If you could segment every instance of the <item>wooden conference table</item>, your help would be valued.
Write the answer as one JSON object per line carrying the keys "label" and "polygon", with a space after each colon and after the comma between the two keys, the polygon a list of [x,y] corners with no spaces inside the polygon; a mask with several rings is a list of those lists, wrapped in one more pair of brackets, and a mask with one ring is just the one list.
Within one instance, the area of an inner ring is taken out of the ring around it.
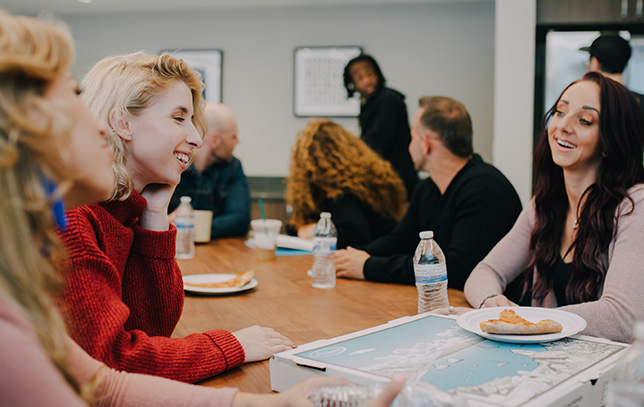
{"label": "wooden conference table", "polygon": [[[259,325],[273,328],[299,344],[330,338],[382,324],[400,317],[417,314],[417,292],[414,286],[376,283],[338,278],[335,289],[313,289],[307,271],[312,265],[312,255],[279,256],[273,261],[256,261],[254,250],[246,246],[243,239],[218,239],[206,244],[197,245],[195,258],[187,260],[177,260],[184,275],[215,273],[235,274],[250,269],[254,270],[258,285],[255,289],[228,296],[199,296],[187,294],[182,316],[173,337],[183,337],[193,333],[216,329],[235,331],[254,325]],[[271,392],[268,360],[243,365],[200,384],[215,387],[236,387],[243,391],[257,393]],[[469,306],[461,291],[449,289],[450,304],[454,306]]]}

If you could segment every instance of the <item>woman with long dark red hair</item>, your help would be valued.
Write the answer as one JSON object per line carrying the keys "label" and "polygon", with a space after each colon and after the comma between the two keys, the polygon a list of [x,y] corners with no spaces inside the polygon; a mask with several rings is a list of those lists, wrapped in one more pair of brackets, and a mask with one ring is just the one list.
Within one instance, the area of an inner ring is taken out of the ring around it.
{"label": "woman with long dark red hair", "polygon": [[567,87],[546,116],[544,128],[535,147],[534,158],[534,196],[531,204],[523,211],[512,230],[473,271],[465,286],[466,298],[475,307],[510,306],[515,305],[501,294],[506,284],[522,272],[527,276],[524,293],[530,293],[535,306],[558,307],[581,316],[588,322],[584,334],[626,342],[632,341],[632,328],[635,321],[644,319],[644,183],[644,168],[642,164],[644,145],[644,123],[636,100],[624,86],[595,72],[591,72]]}

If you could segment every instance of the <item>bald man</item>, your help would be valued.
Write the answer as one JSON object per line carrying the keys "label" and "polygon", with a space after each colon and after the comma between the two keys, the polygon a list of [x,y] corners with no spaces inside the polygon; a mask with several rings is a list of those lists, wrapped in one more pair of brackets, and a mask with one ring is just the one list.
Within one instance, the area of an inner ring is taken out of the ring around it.
{"label": "bald man", "polygon": [[208,104],[205,108],[208,128],[202,147],[194,151],[194,156],[192,165],[182,173],[181,180],[172,197],[168,211],[173,212],[179,204],[181,196],[190,196],[192,200],[191,204],[194,209],[205,210],[211,210],[213,214],[211,233],[212,238],[239,236],[245,236],[249,229],[251,205],[248,183],[240,161],[233,156],[234,147],[239,143],[237,134],[238,130],[237,123],[234,113],[223,104]]}

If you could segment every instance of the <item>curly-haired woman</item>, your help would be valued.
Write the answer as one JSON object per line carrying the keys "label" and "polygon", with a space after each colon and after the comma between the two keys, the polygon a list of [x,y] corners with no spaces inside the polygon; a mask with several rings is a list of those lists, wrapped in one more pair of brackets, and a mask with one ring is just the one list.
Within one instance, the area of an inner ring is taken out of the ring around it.
{"label": "curly-haired woman", "polygon": [[524,271],[526,284],[531,287],[533,306],[558,307],[582,316],[588,322],[583,334],[627,342],[632,340],[632,329],[635,321],[644,319],[644,283],[642,242],[644,238],[644,169],[642,163],[644,144],[644,122],[635,98],[624,86],[593,71],[568,86],[546,116],[546,125],[536,145],[534,155],[535,192],[531,205],[525,208],[513,228],[473,271],[465,286],[466,299],[475,307],[508,306],[513,304],[501,294],[506,283]]}
{"label": "curly-haired woman", "polygon": [[300,133],[292,152],[286,195],[287,204],[292,208],[290,223],[296,228],[300,237],[310,238],[321,212],[330,212],[338,232],[337,248],[365,244],[389,232],[401,218],[406,209],[406,191],[402,182],[389,163],[381,158],[363,142],[339,125],[329,120],[319,120],[310,122]]}

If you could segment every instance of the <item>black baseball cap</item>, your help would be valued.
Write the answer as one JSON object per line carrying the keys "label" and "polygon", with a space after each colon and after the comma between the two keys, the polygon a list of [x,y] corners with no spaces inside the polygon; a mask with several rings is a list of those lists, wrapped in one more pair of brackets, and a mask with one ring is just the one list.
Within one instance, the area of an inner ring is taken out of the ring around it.
{"label": "black baseball cap", "polygon": [[589,52],[591,56],[596,57],[604,71],[611,73],[622,73],[630,58],[632,50],[628,41],[616,34],[603,34],[595,39],[590,46],[578,48],[579,50]]}

